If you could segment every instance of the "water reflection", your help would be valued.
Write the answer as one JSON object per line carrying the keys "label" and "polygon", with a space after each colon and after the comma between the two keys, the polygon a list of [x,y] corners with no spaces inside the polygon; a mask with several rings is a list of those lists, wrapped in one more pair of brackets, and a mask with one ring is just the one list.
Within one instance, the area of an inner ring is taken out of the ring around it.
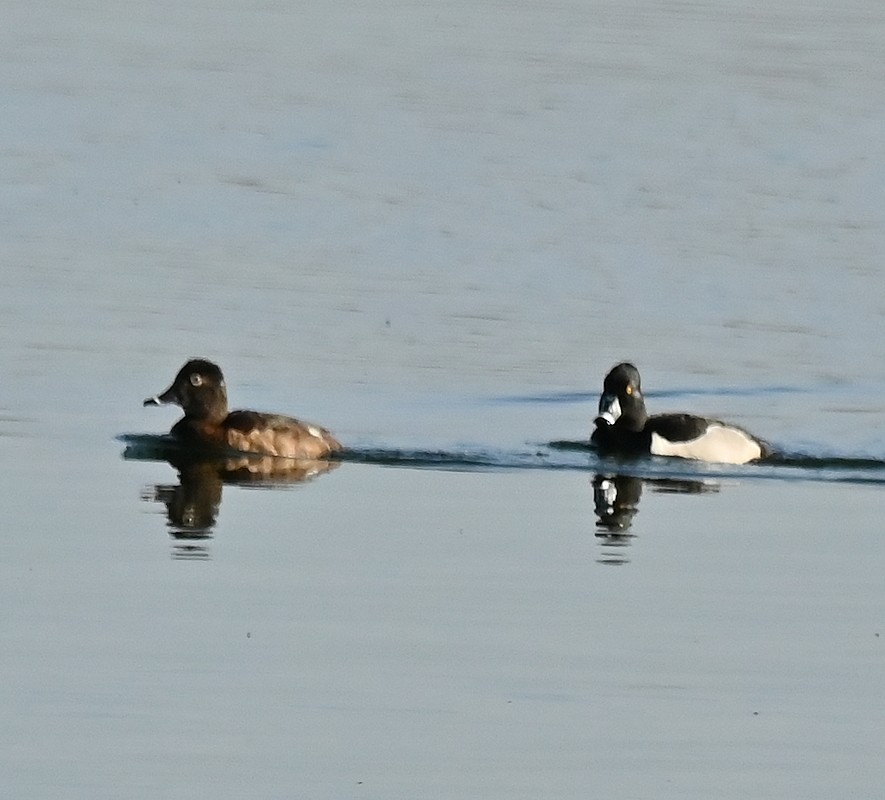
{"label": "water reflection", "polygon": [[629,559],[624,551],[636,534],[631,531],[634,518],[638,513],[644,484],[648,484],[653,492],[681,494],[705,494],[719,491],[719,484],[714,482],[684,479],[660,478],[642,478],[631,475],[616,473],[596,473],[592,480],[594,507],[597,518],[595,535],[603,551],[598,563],[615,564],[628,563]]}
{"label": "water reflection", "polygon": [[[208,541],[211,540],[220,509],[224,484],[266,488],[288,487],[308,481],[336,468],[340,463],[321,460],[297,460],[245,455],[241,457],[223,458],[187,457],[181,454],[170,454],[164,459],[178,471],[178,484],[156,484],[142,492],[142,499],[148,502],[161,502],[166,506],[167,526],[174,541],[172,557],[182,559],[205,559],[209,557]],[[136,457],[131,453],[124,453],[124,457]]]}

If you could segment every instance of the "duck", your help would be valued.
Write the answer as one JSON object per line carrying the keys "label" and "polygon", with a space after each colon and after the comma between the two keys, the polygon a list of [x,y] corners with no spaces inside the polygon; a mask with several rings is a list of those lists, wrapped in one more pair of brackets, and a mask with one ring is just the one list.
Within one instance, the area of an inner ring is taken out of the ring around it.
{"label": "duck", "polygon": [[769,445],[740,427],[715,419],[681,413],[648,415],[642,393],[640,373],[632,363],[622,362],[613,367],[605,378],[591,441],[599,453],[628,456],[649,455],[676,457],[714,463],[743,464],[765,458],[773,454]]}
{"label": "duck", "polygon": [[247,410],[229,411],[225,381],[221,369],[214,363],[204,358],[192,358],[181,367],[171,385],[163,393],[144,399],[143,406],[174,404],[183,408],[184,416],[171,428],[171,435],[181,444],[189,448],[205,450],[236,451],[268,456],[296,459],[322,459],[343,449],[341,443],[325,428],[287,416]]}

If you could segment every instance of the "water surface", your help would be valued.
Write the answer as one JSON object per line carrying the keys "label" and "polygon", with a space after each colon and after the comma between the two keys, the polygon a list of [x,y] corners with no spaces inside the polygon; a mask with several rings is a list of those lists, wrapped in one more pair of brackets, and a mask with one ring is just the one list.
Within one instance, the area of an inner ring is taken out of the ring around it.
{"label": "water surface", "polygon": [[[296,8],[261,3],[80,5],[4,3],[0,46],[0,452],[4,461],[1,602],[4,609],[2,786],[13,797],[691,797],[877,796],[885,776],[878,696],[883,695],[881,482],[885,455],[882,280],[885,99],[885,10],[870,0],[839,5],[785,2],[759,9],[724,0],[702,3],[319,4]],[[129,439],[169,431],[175,412],[140,407],[192,355],[219,361],[234,405],[295,414],[328,426],[360,455],[306,481],[244,482],[202,470],[182,476],[165,461],[122,459]],[[662,461],[607,463],[573,444],[586,439],[604,372],[626,357],[639,365],[652,411],[687,410],[732,420],[773,443],[789,462],[728,469]]]}

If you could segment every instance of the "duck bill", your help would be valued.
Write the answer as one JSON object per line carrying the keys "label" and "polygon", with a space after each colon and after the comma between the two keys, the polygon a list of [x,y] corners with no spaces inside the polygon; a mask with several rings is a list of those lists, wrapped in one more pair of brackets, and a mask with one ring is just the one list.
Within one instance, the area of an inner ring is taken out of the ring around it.
{"label": "duck bill", "polygon": [[143,401],[143,406],[158,406],[173,403],[177,403],[177,396],[174,391],[174,387],[171,386],[162,393],[148,398]]}
{"label": "duck bill", "polygon": [[600,400],[597,416],[595,420],[597,425],[603,424],[614,425],[622,413],[619,401],[617,395],[611,394],[603,394]]}

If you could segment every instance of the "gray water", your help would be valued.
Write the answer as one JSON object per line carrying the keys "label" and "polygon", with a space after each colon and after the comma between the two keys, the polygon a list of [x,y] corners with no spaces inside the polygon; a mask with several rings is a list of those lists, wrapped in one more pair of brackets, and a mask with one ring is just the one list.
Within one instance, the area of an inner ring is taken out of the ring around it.
{"label": "gray water", "polygon": [[[0,31],[0,448],[2,455],[0,788],[7,797],[610,798],[878,797],[885,777],[882,485],[885,481],[883,229],[885,178],[885,6],[862,0],[839,5],[791,2],[476,4],[3,4]],[[300,415],[329,427],[359,456],[305,482],[243,483],[196,479],[131,450],[132,442],[170,429],[175,411],[141,408],[195,354],[221,363],[233,405]],[[624,465],[549,443],[585,441],[605,371],[624,357],[639,365],[652,411],[685,410],[728,418],[772,442],[790,463],[724,468],[653,459]]]}

